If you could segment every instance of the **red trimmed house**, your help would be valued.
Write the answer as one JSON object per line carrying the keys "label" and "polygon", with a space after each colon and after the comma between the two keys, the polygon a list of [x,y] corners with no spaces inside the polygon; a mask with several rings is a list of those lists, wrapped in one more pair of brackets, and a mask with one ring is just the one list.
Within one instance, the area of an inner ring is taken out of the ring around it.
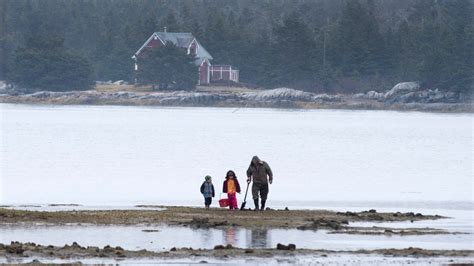
{"label": "red trimmed house", "polygon": [[166,28],[164,32],[154,32],[131,58],[135,60],[135,71],[137,71],[140,67],[138,63],[137,58],[144,55],[143,51],[165,45],[167,42],[171,42],[178,47],[183,49],[188,54],[196,55],[195,65],[199,67],[199,77],[198,84],[201,85],[209,84],[214,81],[230,81],[239,82],[239,70],[236,69],[229,65],[217,65],[213,66],[210,62],[213,58],[191,33],[166,32]]}

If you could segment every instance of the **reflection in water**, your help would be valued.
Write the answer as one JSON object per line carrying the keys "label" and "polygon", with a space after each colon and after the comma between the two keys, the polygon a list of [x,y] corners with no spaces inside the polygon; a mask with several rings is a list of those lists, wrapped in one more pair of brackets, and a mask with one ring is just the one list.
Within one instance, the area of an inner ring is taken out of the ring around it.
{"label": "reflection in water", "polygon": [[[76,242],[82,246],[120,246],[125,249],[136,250],[145,249],[155,251],[160,251],[174,247],[186,247],[211,249],[218,245],[232,244],[234,246],[242,248],[275,248],[277,243],[292,243],[301,248],[323,249],[348,249],[346,250],[389,248],[405,248],[412,246],[428,249],[472,249],[472,234],[442,235],[405,236],[401,239],[397,237],[348,235],[336,234],[327,234],[324,230],[314,231],[305,231],[294,229],[247,229],[243,228],[201,229],[195,229],[179,226],[160,226],[132,225],[128,226],[66,225],[54,225],[38,224],[27,226],[16,224],[0,224],[0,243],[7,244],[12,241],[31,242],[44,245],[62,246]],[[472,233],[472,223],[464,223],[465,220],[470,221],[467,217],[471,217],[470,211],[463,211],[463,214],[456,216],[454,221],[445,220],[417,222],[416,227],[432,227],[450,230],[456,226],[456,231]],[[408,222],[400,223],[395,226],[402,228],[413,227],[414,225]],[[145,229],[158,229],[158,232],[144,232]],[[440,212],[441,215],[453,214],[453,212]]]}
{"label": "reflection in water", "polygon": [[270,243],[271,242],[269,238],[268,231],[267,229],[251,229],[250,232],[250,243],[248,243],[248,246],[254,248],[267,248]]}
{"label": "reflection in water", "polygon": [[236,228],[232,227],[230,227],[223,230],[224,238],[224,243],[227,244],[232,244],[230,245],[236,246],[237,244],[237,233]]}
{"label": "reflection in water", "polygon": [[201,237],[204,246],[212,246],[213,242],[214,238],[213,240],[212,232],[209,230],[199,230],[201,233]]}

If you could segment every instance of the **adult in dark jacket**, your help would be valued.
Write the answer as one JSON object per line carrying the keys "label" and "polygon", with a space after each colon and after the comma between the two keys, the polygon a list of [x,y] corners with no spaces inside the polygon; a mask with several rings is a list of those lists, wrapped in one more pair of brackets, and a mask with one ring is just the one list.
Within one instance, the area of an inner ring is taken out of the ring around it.
{"label": "adult in dark jacket", "polygon": [[260,195],[261,201],[261,208],[260,210],[264,210],[267,197],[269,190],[269,183],[272,184],[273,180],[273,174],[270,167],[266,162],[259,159],[258,156],[254,156],[247,171],[247,178],[248,176],[247,182],[249,183],[253,180],[252,190],[252,194],[254,201],[255,206],[255,210],[259,210],[259,197]]}

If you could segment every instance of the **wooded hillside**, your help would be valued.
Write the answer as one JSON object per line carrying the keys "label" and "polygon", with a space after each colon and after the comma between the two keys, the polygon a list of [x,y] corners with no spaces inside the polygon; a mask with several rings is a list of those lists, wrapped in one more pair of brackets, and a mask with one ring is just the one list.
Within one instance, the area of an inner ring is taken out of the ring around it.
{"label": "wooded hillside", "polygon": [[65,47],[88,59],[94,70],[96,80],[131,80],[133,76],[133,63],[131,57],[153,31],[161,31],[166,26],[170,32],[192,32],[214,57],[214,64],[231,64],[240,68],[240,81],[270,88],[284,86],[312,91],[338,91],[349,92],[386,89],[401,81],[421,81],[425,87],[447,90],[466,91],[472,89],[474,78],[474,35],[473,10],[474,0],[301,0],[297,1],[277,0],[141,0],[1,0],[0,5],[0,79],[5,79],[12,71],[12,62],[17,49],[26,45],[25,41],[34,36],[63,38]]}

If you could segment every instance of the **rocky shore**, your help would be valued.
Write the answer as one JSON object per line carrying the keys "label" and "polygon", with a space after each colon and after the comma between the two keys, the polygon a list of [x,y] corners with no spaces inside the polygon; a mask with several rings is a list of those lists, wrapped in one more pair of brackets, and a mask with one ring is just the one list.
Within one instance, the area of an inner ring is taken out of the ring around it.
{"label": "rocky shore", "polygon": [[5,90],[0,93],[0,103],[47,104],[70,105],[118,105],[171,106],[257,108],[290,108],[313,109],[351,109],[374,110],[405,110],[435,112],[473,112],[471,96],[452,92],[444,92],[437,90],[421,90],[418,84],[414,82],[399,83],[386,93],[372,91],[356,94],[318,94],[286,88],[279,88],[271,90],[221,90],[187,91],[164,91],[158,92],[102,90],[58,92],[43,91],[32,93],[23,93]]}
{"label": "rocky shore", "polygon": [[81,223],[111,225],[158,224],[185,226],[196,228],[208,228],[234,226],[248,228],[280,228],[306,230],[344,230],[349,229],[354,230],[358,228],[348,226],[350,222],[381,222],[433,220],[447,218],[437,215],[424,215],[420,213],[378,213],[375,209],[361,212],[336,212],[325,210],[270,210],[258,212],[248,210],[230,212],[225,209],[212,208],[208,210],[201,208],[165,206],[159,206],[163,210],[112,210],[90,211],[56,211],[52,212],[19,210],[0,208],[0,223],[41,223],[54,224]]}
{"label": "rocky shore", "polygon": [[[139,210],[124,210],[52,211],[54,212],[16,210],[6,206],[0,209],[0,225],[22,227],[42,225],[55,226],[68,225],[72,226],[99,225],[140,225],[153,226],[157,225],[180,226],[196,229],[240,227],[249,229],[276,228],[317,231],[322,229],[331,234],[351,234],[396,236],[454,234],[464,234],[462,233],[433,228],[397,228],[373,226],[375,222],[397,222],[404,221],[413,222],[448,218],[443,216],[408,212],[378,212],[374,209],[358,212],[337,212],[325,210],[291,210],[287,208],[279,210],[269,209],[257,212],[249,210],[237,211],[215,208],[207,210],[203,208],[141,205]],[[185,259],[192,262],[229,261],[244,259],[303,259],[308,257],[310,261],[332,258],[337,261],[341,256],[349,256],[351,261],[370,256],[422,259],[430,262],[435,258],[441,258],[444,262],[471,261],[474,257],[474,250],[434,250],[417,248],[338,250],[301,248],[293,244],[284,242],[270,248],[240,248],[229,245],[218,245],[210,249],[196,249],[185,247],[174,247],[163,250],[128,250],[118,246],[82,246],[75,242],[61,246],[43,244],[15,242],[0,244],[0,261],[13,262],[47,263],[59,259],[66,263],[89,261],[118,261],[131,260],[164,261],[176,259]],[[352,226],[351,222],[371,222],[364,226]],[[157,230],[142,230],[147,233],[159,232]]]}
{"label": "rocky shore", "polygon": [[40,259],[73,259],[77,260],[89,258],[107,258],[111,259],[122,260],[126,258],[133,259],[147,258],[152,259],[162,259],[183,258],[200,260],[204,263],[206,259],[212,258],[217,259],[254,258],[286,257],[305,256],[324,257],[342,255],[378,255],[392,257],[405,257],[422,258],[445,257],[474,257],[474,251],[470,250],[431,250],[416,248],[394,249],[357,250],[353,251],[340,251],[320,249],[300,249],[292,244],[279,244],[274,248],[248,249],[237,248],[230,245],[224,246],[219,245],[211,249],[176,248],[172,248],[168,251],[156,252],[144,249],[140,250],[126,250],[118,246],[116,247],[106,246],[102,248],[94,246],[83,247],[75,242],[71,245],[59,246],[47,246],[30,243],[11,242],[9,245],[0,244],[0,257],[6,257],[11,260],[14,259],[35,258],[34,263],[40,263]]}
{"label": "rocky shore", "polygon": [[[56,211],[52,212],[16,210],[5,208],[0,208],[0,224],[21,224],[26,226],[30,224],[43,224],[54,225],[77,224],[114,225],[161,225],[180,226],[198,229],[238,227],[250,229],[267,229],[278,228],[317,231],[324,230],[332,234],[384,235],[388,236],[395,235],[403,236],[418,235],[465,234],[461,232],[455,232],[433,228],[405,228],[379,227],[372,224],[365,226],[351,226],[351,222],[396,222],[407,221],[412,222],[426,220],[434,220],[446,218],[438,215],[425,215],[411,212],[405,213],[378,213],[375,209],[361,212],[336,212],[324,210],[275,210],[271,209],[261,212],[249,211],[251,210],[229,212],[228,210],[213,208],[207,210],[202,208],[159,206],[160,210],[112,210],[90,211]],[[146,232],[154,232],[152,229]]]}

